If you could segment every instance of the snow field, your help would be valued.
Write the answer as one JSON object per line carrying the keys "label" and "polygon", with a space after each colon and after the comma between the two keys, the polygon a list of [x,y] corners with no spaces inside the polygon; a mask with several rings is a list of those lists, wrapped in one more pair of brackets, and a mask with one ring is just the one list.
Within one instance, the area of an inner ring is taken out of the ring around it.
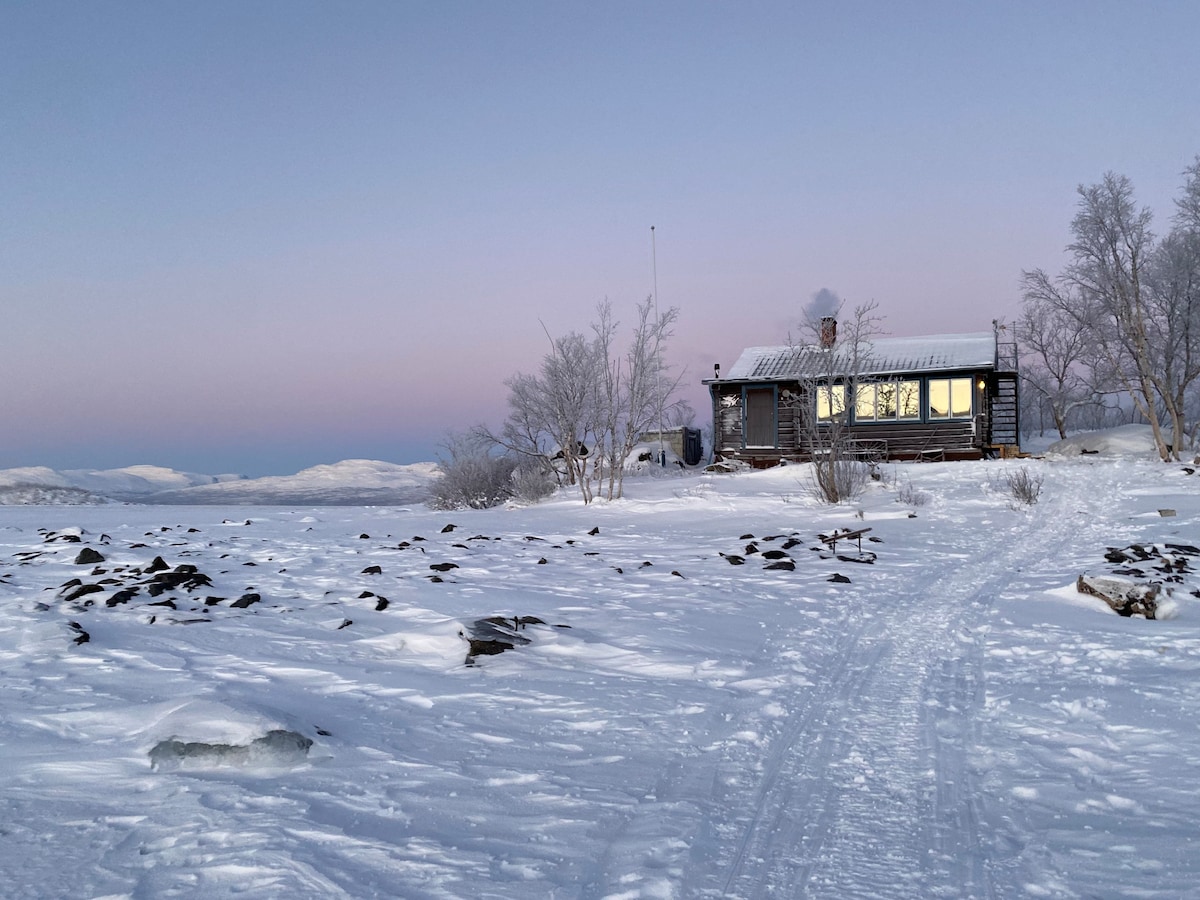
{"label": "snow field", "polygon": [[[1168,620],[1123,619],[1070,588],[1080,571],[1102,571],[1104,548],[1138,542],[1198,543],[1196,483],[1178,469],[1125,458],[902,466],[899,474],[933,499],[913,512],[879,484],[854,506],[819,508],[803,495],[803,469],[634,482],[631,499],[585,508],[572,497],[525,509],[443,513],[414,508],[57,507],[0,509],[0,685],[3,689],[1,870],[10,896],[807,897],[1185,896],[1198,879],[1193,854],[1200,792],[1195,575],[1177,588]],[[308,756],[222,766],[199,758],[168,771],[150,767],[150,749],[167,739],[243,746],[277,728],[312,739]],[[119,577],[161,555],[170,566],[193,564],[214,583],[194,590],[106,606],[119,584],[64,603],[61,584]],[[528,645],[466,665],[465,629],[487,615],[536,616]],[[816,549],[818,532],[867,526],[875,564],[840,561]],[[1041,502],[1019,510],[996,487],[998,474],[1022,465],[1046,477]],[[796,571],[766,570],[761,553],[789,542]],[[98,567],[73,564],[83,545],[107,557]],[[239,610],[230,603],[250,591],[262,601]],[[45,540],[71,527],[81,542]],[[76,645],[73,621],[90,636]]]}

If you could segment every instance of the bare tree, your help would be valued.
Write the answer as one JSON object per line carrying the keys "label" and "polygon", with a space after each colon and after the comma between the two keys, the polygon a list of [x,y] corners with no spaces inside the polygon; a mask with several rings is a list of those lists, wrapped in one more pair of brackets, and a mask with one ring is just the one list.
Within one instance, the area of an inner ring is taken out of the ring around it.
{"label": "bare tree", "polygon": [[[1079,187],[1079,210],[1071,225],[1074,241],[1067,247],[1072,259],[1061,275],[1053,279],[1040,269],[1022,274],[1027,306],[1049,310],[1081,332],[1096,355],[1091,367],[1093,372],[1122,386],[1139,414],[1149,422],[1162,460],[1179,459],[1187,433],[1187,419],[1200,373],[1200,157],[1186,172],[1182,196],[1176,202],[1175,228],[1157,243],[1150,229],[1151,211],[1136,206],[1129,179],[1108,172],[1100,184]],[[1161,423],[1165,419],[1173,426],[1170,442]]]}
{"label": "bare tree", "polygon": [[602,382],[607,408],[604,417],[603,445],[608,499],[622,497],[626,461],[639,441],[656,425],[661,429],[668,418],[683,414],[686,406],[683,401],[672,399],[682,380],[683,372],[675,373],[662,361],[665,346],[672,333],[671,329],[678,316],[678,308],[672,307],[660,315],[655,314],[652,297],[637,305],[637,316],[629,346],[622,357],[612,349],[612,338],[617,330],[611,316],[611,308],[607,301],[598,307],[597,320],[593,327],[604,364]]}
{"label": "bare tree", "polygon": [[837,503],[857,496],[868,481],[869,471],[850,439],[848,407],[853,402],[871,358],[873,340],[882,333],[882,317],[877,314],[878,304],[874,301],[855,307],[852,318],[844,323],[838,322],[835,334],[829,330],[845,304],[829,291],[821,291],[806,311],[802,324],[802,333],[807,340],[800,344],[789,338],[793,353],[803,354],[803,362],[797,368],[808,373],[801,379],[799,393],[785,399],[787,404],[798,411],[802,442],[811,460],[811,485],[813,494],[824,502]]}
{"label": "bare tree", "polygon": [[1055,308],[1086,332],[1103,363],[1128,393],[1139,413],[1150,423],[1161,459],[1171,459],[1171,449],[1165,439],[1156,413],[1157,399],[1153,382],[1147,300],[1143,284],[1154,238],[1150,230],[1151,211],[1136,207],[1130,180],[1109,172],[1100,184],[1079,187],[1079,209],[1070,227],[1075,240],[1067,248],[1073,260],[1056,280],[1041,270],[1022,273],[1026,299]]}
{"label": "bare tree", "polygon": [[1091,356],[1087,331],[1074,316],[1069,315],[1036,292],[1027,293],[1022,314],[1016,325],[1017,337],[1022,349],[1020,375],[1030,402],[1049,413],[1060,438],[1066,438],[1069,419],[1078,408],[1099,403],[1099,394],[1089,376],[1093,371],[1087,364]]}
{"label": "bare tree", "polygon": [[553,467],[563,483],[578,485],[585,504],[593,500],[595,485],[605,483],[608,500],[622,495],[625,461],[639,438],[664,411],[671,412],[680,404],[671,400],[683,375],[673,375],[663,361],[663,352],[678,312],[675,308],[655,317],[651,299],[637,306],[638,318],[629,347],[623,355],[615,347],[617,326],[607,299],[598,305],[591,338],[575,332],[551,340],[552,351],[543,359],[538,375],[519,374],[505,381],[509,389],[509,415],[498,435],[480,427],[477,433],[521,457]]}

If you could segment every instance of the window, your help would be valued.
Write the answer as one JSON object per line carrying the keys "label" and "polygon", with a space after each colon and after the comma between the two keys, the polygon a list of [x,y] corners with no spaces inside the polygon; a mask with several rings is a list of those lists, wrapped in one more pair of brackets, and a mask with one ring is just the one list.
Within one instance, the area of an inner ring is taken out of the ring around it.
{"label": "window", "polygon": [[818,422],[828,422],[842,418],[846,408],[846,400],[845,385],[818,385],[816,389],[816,409]]}
{"label": "window", "polygon": [[972,415],[972,396],[973,392],[972,379],[968,377],[963,378],[929,379],[928,385],[929,393],[929,419],[968,418]]}
{"label": "window", "polygon": [[858,385],[855,392],[855,419],[859,422],[883,422],[901,420],[914,420],[920,418],[920,382],[913,380],[897,380]]}

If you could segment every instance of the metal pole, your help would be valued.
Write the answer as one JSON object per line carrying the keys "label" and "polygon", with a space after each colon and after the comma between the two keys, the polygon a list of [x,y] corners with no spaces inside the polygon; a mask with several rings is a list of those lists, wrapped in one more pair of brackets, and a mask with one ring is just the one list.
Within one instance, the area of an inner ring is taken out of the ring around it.
{"label": "metal pole", "polygon": [[[659,442],[660,446],[659,453],[660,466],[666,468],[666,459],[663,435],[663,399],[661,393],[661,344],[656,342],[656,355],[655,362],[656,368],[655,377],[658,408]],[[655,226],[651,225],[652,249],[653,293],[655,323],[656,328],[659,322],[658,303]]]}

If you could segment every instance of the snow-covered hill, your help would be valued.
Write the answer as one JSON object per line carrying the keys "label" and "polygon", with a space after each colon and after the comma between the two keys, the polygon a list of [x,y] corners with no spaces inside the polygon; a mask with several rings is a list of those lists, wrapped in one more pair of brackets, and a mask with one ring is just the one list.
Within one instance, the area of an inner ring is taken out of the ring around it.
{"label": "snow-covered hill", "polygon": [[[632,480],[625,500],[583,506],[573,494],[528,508],[445,513],[409,507],[8,507],[0,510],[0,793],[4,806],[0,860],[5,896],[486,897],[888,897],[1188,897],[1200,881],[1200,549],[1200,472],[1139,458],[1077,454],[1036,460],[898,465],[857,503],[823,508],[805,494],[806,468]],[[1162,585],[1161,619],[1123,618],[1075,588],[1077,576],[1117,571]],[[1035,506],[1017,505],[1004,484],[1022,468],[1044,483]],[[845,528],[868,530],[832,549],[819,537]],[[486,641],[507,631],[519,647],[493,656]]]}
{"label": "snow-covered hill", "polygon": [[436,474],[436,463],[402,465],[370,460],[349,460],[330,465],[319,465],[292,475],[249,479],[236,475],[204,475],[145,465],[106,470],[76,470],[56,471],[42,466],[0,470],[0,505],[36,503],[93,503],[111,500],[161,505],[403,505],[422,501],[427,496],[428,486]]}

